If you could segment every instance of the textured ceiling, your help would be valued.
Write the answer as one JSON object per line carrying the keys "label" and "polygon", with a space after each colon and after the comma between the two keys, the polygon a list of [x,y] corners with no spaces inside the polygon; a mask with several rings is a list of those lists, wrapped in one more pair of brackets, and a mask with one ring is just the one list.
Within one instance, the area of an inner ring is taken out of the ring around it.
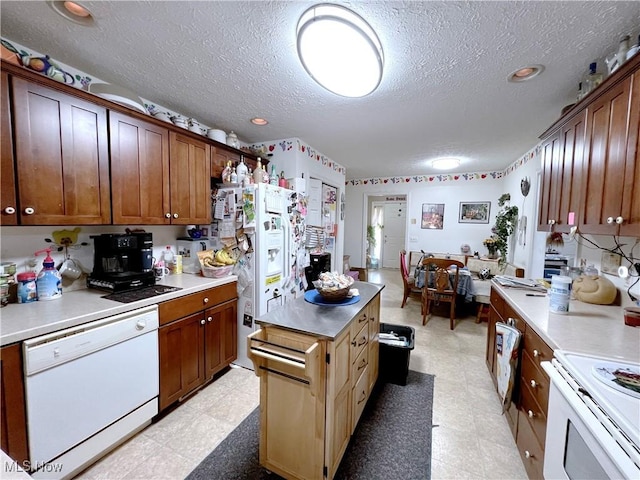
{"label": "textured ceiling", "polygon": [[[328,93],[307,76],[298,59],[295,44],[296,22],[311,2],[150,1],[85,1],[97,20],[95,27],[82,27],[60,17],[43,1],[1,1],[1,35],[113,84],[124,86],[145,98],[211,126],[234,131],[247,144],[296,136],[347,168],[347,179],[380,176],[428,174],[434,172],[426,160],[439,156],[459,156],[464,160],[456,172],[489,171],[506,167],[536,144],[539,135],[558,117],[562,107],[574,101],[578,82],[592,60],[602,59],[616,49],[622,35],[640,33],[640,2],[587,1],[432,2],[398,1],[341,2],[363,16],[379,34],[385,54],[385,72],[379,89],[362,99],[347,99]],[[545,64],[545,72],[528,83],[506,83],[507,74],[527,64]],[[248,119],[257,116],[269,119],[269,126],[253,126]]]}

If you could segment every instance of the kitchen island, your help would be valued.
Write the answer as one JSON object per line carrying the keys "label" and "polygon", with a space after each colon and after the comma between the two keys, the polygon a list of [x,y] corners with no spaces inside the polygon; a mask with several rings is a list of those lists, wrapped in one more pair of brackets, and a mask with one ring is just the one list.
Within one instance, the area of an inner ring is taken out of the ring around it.
{"label": "kitchen island", "polygon": [[249,356],[260,379],[260,465],[288,479],[316,479],[333,478],[378,376],[380,293],[384,285],[356,281],[353,286],[359,290],[359,301],[351,305],[320,306],[300,298],[255,319],[261,328],[247,339]]}

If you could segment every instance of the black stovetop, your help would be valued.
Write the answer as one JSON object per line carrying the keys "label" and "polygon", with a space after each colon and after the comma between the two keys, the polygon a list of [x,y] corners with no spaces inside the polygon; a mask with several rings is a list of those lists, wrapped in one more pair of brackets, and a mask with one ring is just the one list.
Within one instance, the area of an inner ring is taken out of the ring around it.
{"label": "black stovetop", "polygon": [[161,285],[157,285],[136,289],[123,291],[110,294],[102,297],[103,298],[124,303],[129,303],[163,294],[181,290],[181,288]]}

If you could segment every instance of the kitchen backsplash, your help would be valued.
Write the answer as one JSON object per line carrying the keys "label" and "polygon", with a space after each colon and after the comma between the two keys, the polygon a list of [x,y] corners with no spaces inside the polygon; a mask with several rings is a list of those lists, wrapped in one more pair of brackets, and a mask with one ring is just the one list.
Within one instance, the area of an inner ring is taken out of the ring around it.
{"label": "kitchen backsplash", "polygon": [[[34,256],[34,252],[48,247],[52,248],[51,256],[55,261],[58,268],[65,258],[65,250],[58,251],[58,246],[53,242],[48,242],[44,239],[54,239],[52,232],[62,230],[73,230],[75,226],[44,226],[40,227],[26,226],[24,227],[2,227],[2,240],[0,250],[0,261],[16,263],[18,273],[28,271],[41,271],[44,255]],[[89,236],[104,233],[125,233],[126,226],[108,226],[79,226],[80,230],[76,244],[68,248],[68,255],[75,260],[79,261],[85,273],[90,273],[93,268],[93,241]],[[153,254],[155,258],[159,258],[162,251],[167,245],[171,245],[174,252],[177,252],[176,243],[177,237],[187,236],[186,226],[128,226],[131,230],[140,228],[153,234]],[[86,288],[85,274],[75,281],[63,280],[63,292]]]}

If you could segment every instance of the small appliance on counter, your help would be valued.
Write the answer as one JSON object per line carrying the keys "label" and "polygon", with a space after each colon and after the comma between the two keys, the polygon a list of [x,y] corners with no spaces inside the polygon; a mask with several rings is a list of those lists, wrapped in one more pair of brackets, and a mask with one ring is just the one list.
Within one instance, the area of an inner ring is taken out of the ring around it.
{"label": "small appliance on counter", "polygon": [[94,269],[87,279],[87,287],[94,288],[115,292],[151,286],[155,284],[155,277],[150,260],[150,255],[153,245],[151,233],[143,232],[133,232],[124,234],[103,234],[91,236],[94,241]]}
{"label": "small appliance on counter", "polygon": [[310,253],[310,266],[305,267],[305,275],[307,282],[307,291],[314,289],[313,281],[319,278],[320,273],[329,271],[331,267],[331,254],[326,252],[324,253]]}
{"label": "small appliance on counter", "polygon": [[207,250],[211,248],[208,236],[195,238],[189,237],[177,237],[177,246],[178,254],[182,255],[183,263],[183,273],[200,274],[200,263],[196,252]]}

